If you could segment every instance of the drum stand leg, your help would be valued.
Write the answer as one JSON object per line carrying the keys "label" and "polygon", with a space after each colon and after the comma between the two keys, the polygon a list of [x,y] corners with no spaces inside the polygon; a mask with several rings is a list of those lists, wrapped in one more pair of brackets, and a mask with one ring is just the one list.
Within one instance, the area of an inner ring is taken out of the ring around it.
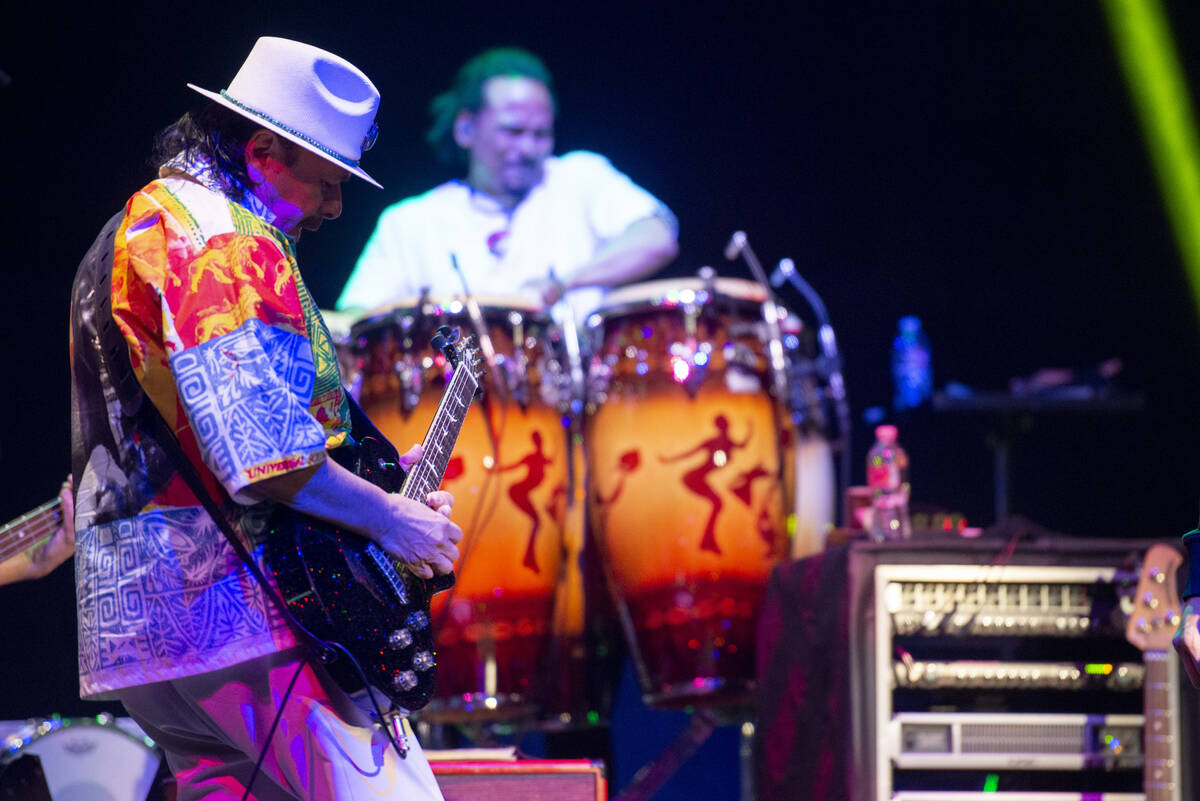
{"label": "drum stand leg", "polygon": [[715,713],[708,710],[701,710],[692,717],[683,731],[655,760],[643,766],[634,776],[630,783],[621,793],[614,797],[613,801],[644,801],[652,797],[709,737],[717,724]]}

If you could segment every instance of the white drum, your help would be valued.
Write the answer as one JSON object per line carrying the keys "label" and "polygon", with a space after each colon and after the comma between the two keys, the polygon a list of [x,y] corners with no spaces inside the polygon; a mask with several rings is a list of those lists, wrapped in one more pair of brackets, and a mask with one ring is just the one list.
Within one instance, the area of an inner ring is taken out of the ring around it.
{"label": "white drum", "polygon": [[28,723],[5,739],[5,759],[14,759],[27,754],[35,754],[39,759],[53,801],[144,801],[154,781],[161,759],[154,743],[130,720],[118,721],[107,713],[91,718],[62,718],[57,716]]}

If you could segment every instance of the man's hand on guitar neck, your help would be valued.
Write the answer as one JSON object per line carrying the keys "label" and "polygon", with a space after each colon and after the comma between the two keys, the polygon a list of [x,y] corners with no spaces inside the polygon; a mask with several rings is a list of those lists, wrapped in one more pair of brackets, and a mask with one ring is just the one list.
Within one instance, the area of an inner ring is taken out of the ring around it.
{"label": "man's hand on guitar neck", "polygon": [[0,585],[21,581],[40,578],[50,573],[74,554],[75,542],[73,496],[73,487],[69,475],[60,488],[59,497],[60,503],[58,524],[49,540],[42,545],[20,552],[0,563]]}
{"label": "man's hand on guitar neck", "polygon": [[[444,518],[425,538],[416,540],[403,536],[404,529],[399,530],[400,537],[385,534],[385,539],[375,539],[377,543],[392,556],[409,565],[415,575],[428,580],[436,574],[452,573],[454,561],[458,558],[458,545],[464,535],[457,525],[449,521],[454,501],[452,494],[443,490],[430,493],[427,497],[428,508],[434,510]],[[421,459],[423,452],[421,445],[415,443],[399,460],[402,468],[407,472]],[[399,495],[389,495],[389,498],[401,499]],[[421,511],[421,518],[428,518],[425,513]],[[442,522],[448,523],[449,527],[441,526]]]}
{"label": "man's hand on guitar neck", "polygon": [[1180,656],[1185,671],[1194,687],[1200,688],[1200,595],[1185,599],[1181,615],[1181,622],[1173,638],[1174,648]]}
{"label": "man's hand on guitar neck", "polygon": [[[407,565],[415,575],[424,578],[451,572],[462,536],[462,530],[449,519],[454,500],[450,493],[441,490],[430,493],[423,504],[396,494],[389,493],[351,472],[331,459],[325,459],[320,465],[258,482],[253,486],[259,495],[287,505],[300,512],[326,521],[340,528],[357,533],[373,541],[391,556]],[[421,447],[415,444],[401,459],[401,466],[407,468],[420,459]]]}

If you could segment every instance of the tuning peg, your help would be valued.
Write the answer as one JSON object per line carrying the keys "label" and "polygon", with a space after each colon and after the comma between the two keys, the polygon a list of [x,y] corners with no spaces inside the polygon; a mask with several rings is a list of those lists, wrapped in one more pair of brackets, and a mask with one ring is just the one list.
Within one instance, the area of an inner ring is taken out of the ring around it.
{"label": "tuning peg", "polygon": [[440,332],[447,327],[443,326],[431,338],[430,343],[433,348],[438,351],[442,351],[448,343],[446,337]]}

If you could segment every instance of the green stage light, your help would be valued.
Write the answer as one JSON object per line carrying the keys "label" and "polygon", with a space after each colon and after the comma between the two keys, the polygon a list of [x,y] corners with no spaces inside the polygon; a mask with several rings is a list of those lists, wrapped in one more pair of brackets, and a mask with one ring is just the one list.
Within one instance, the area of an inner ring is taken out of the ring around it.
{"label": "green stage light", "polygon": [[1110,30],[1140,123],[1178,249],[1192,288],[1193,300],[1200,315],[1200,153],[1191,101],[1172,37],[1169,22],[1160,0],[1103,0]]}

